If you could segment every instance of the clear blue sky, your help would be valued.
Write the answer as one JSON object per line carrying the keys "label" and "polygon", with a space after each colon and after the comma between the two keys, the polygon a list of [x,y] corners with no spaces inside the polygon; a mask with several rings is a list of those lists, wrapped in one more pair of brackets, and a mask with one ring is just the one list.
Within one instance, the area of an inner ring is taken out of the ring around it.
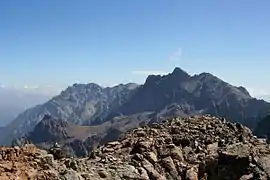
{"label": "clear blue sky", "polygon": [[193,74],[205,71],[210,72],[235,85],[243,85],[258,91],[270,91],[270,19],[270,0],[251,1],[241,0],[155,0],[83,0],[79,1],[67,0],[8,0],[0,2],[0,84],[14,84],[23,86],[24,84],[46,86],[46,85],[65,86],[74,82],[94,82],[102,84],[112,84],[131,81],[142,83],[147,71],[170,72],[176,65]]}

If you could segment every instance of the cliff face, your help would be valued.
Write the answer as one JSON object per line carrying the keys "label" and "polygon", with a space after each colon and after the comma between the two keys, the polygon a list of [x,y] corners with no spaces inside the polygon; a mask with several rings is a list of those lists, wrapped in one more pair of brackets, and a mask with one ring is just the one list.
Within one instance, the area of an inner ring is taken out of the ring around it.
{"label": "cliff face", "polygon": [[0,177],[3,179],[46,179],[62,179],[71,180],[92,179],[96,180],[101,179],[132,179],[149,180],[184,179],[194,180],[201,179],[232,179],[230,180],[266,179],[270,179],[270,150],[269,145],[262,140],[256,139],[248,128],[239,124],[231,123],[225,120],[209,116],[195,116],[187,118],[176,118],[165,121],[161,123],[155,123],[150,126],[134,129],[129,131],[116,141],[110,142],[92,151],[89,158],[64,158],[61,154],[61,149],[54,149],[49,152],[53,154],[37,149],[34,145],[29,145],[21,147],[7,148],[2,147],[0,150]]}

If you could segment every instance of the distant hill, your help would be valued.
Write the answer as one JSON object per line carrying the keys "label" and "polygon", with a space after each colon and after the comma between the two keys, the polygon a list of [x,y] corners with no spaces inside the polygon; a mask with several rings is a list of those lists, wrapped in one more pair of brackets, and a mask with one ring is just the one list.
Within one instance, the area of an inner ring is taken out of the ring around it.
{"label": "distant hill", "polygon": [[270,104],[265,101],[253,98],[244,87],[237,87],[230,84],[209,73],[203,73],[192,76],[179,68],[175,68],[173,72],[164,76],[156,75],[158,76],[150,75],[143,85],[129,84],[121,84],[117,86],[104,88],[96,84],[75,84],[64,91],[47,102],[43,104],[27,110],[21,114],[11,123],[6,128],[5,133],[0,139],[2,143],[10,143],[14,137],[18,137],[33,130],[36,125],[40,122],[45,115],[50,115],[56,118],[65,120],[73,124],[85,126],[96,126],[108,122],[114,118],[131,117],[136,114],[151,113],[151,118],[142,118],[141,124],[144,121],[155,121],[161,118],[173,115],[182,116],[187,116],[197,114],[209,114],[224,117],[235,122],[239,122],[248,126],[253,129],[255,129],[259,119],[264,116],[270,108]]}

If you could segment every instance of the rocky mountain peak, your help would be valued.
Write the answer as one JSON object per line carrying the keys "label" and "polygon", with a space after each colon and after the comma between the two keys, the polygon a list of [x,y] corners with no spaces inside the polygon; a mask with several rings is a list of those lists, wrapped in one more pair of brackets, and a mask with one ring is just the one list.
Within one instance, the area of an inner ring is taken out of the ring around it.
{"label": "rocky mountain peak", "polygon": [[250,97],[251,97],[250,93],[248,91],[245,87],[241,86],[239,86],[238,89],[243,93]]}
{"label": "rocky mountain peak", "polygon": [[188,80],[191,76],[186,72],[180,68],[178,67],[176,67],[173,71],[173,72],[167,75],[162,76],[160,75],[149,75],[146,80],[145,85],[147,86],[156,85],[161,81],[169,81],[173,83],[175,83]]}
{"label": "rocky mountain peak", "polygon": [[169,119],[161,123],[155,123],[149,126],[133,129],[129,131],[116,141],[109,142],[92,151],[89,158],[68,158],[59,156],[53,151],[46,152],[38,149],[34,146],[30,144],[22,147],[6,148],[4,147],[0,148],[0,174],[2,179],[67,179],[65,180],[83,179],[87,180],[110,179],[119,180],[123,179],[158,180],[176,180],[187,179],[192,180],[205,179],[229,180],[270,179],[270,173],[269,167],[270,149],[268,144],[263,140],[258,139],[252,135],[251,130],[246,127],[236,123],[231,123],[223,119],[206,115],[204,116],[196,116],[185,118],[175,118]]}
{"label": "rocky mountain peak", "polygon": [[144,85],[147,86],[154,86],[158,84],[162,79],[162,76],[160,75],[149,75],[146,80]]}
{"label": "rocky mountain peak", "polygon": [[71,94],[72,96],[72,94],[87,93],[96,93],[101,92],[103,88],[97,84],[93,83],[85,84],[80,84],[76,83],[71,86],[69,86],[66,90],[62,91],[61,95],[66,96]]}
{"label": "rocky mountain peak", "polygon": [[178,67],[176,67],[171,74],[174,76],[178,77],[179,79],[180,77],[180,81],[182,79],[186,79],[190,77],[190,75],[185,71]]}
{"label": "rocky mountain peak", "polygon": [[172,71],[174,72],[167,74],[169,75],[164,76],[164,81],[166,81],[166,84],[178,84],[188,81],[191,76],[185,71],[178,67],[177,67]]}
{"label": "rocky mountain peak", "polygon": [[203,73],[198,75],[192,76],[180,68],[175,68],[172,73],[163,76],[159,75],[150,75],[146,80],[145,84],[139,86],[132,84],[122,84],[112,87],[104,88],[96,84],[75,84],[67,89],[44,104],[28,110],[22,113],[11,123],[6,127],[5,134],[0,137],[0,142],[4,144],[8,144],[15,138],[34,129],[38,122],[40,122],[45,114],[50,114],[59,119],[64,119],[72,124],[81,125],[100,125],[113,119],[118,116],[131,116],[137,114],[149,112],[159,115],[160,111],[163,114],[171,114],[166,112],[171,104],[175,104],[181,108],[178,114],[185,116],[207,113],[213,115],[221,117],[225,117],[233,121],[241,122],[254,129],[258,121],[258,117],[264,115],[267,110],[270,109],[270,103],[253,99],[244,88],[234,86],[209,73]]}

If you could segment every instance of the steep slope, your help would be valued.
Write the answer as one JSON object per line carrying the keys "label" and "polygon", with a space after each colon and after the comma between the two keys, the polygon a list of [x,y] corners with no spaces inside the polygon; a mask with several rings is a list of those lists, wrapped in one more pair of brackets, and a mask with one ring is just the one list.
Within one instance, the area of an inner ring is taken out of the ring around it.
{"label": "steep slope", "polygon": [[13,146],[22,145],[28,142],[34,143],[37,147],[48,150],[56,144],[63,149],[63,153],[69,156],[75,156],[79,157],[83,156],[87,156],[92,149],[98,146],[108,142],[117,140],[122,134],[131,129],[148,124],[150,124],[153,122],[158,122],[154,113],[148,112],[137,114],[127,117],[115,118],[111,120],[96,126],[84,126],[76,125],[64,120],[55,118],[48,115],[45,115],[43,119],[38,123],[32,131],[19,138],[15,138],[12,143]]}
{"label": "steep slope", "polygon": [[96,84],[74,84],[73,86],[69,87],[59,95],[53,98],[47,102],[43,104],[27,110],[19,115],[13,122],[6,126],[6,130],[5,135],[0,137],[0,142],[3,144],[9,144],[13,139],[33,130],[33,129],[42,119],[46,115],[51,115],[56,118],[64,119],[73,124],[84,125],[91,125],[100,124],[104,122],[108,114],[112,114],[113,110],[117,108],[123,104],[137,87],[137,85],[132,83],[124,85],[123,84],[110,88],[103,88]]}
{"label": "steep slope", "polygon": [[165,106],[175,102],[183,104],[187,102],[188,96],[187,92],[184,89],[180,88],[182,83],[188,81],[191,76],[186,73],[179,68],[176,68],[171,74],[164,76],[160,76],[150,75],[146,80],[145,84],[139,87],[137,91],[126,104],[120,108],[120,112],[127,115],[137,113],[144,111],[158,111],[162,110]]}
{"label": "steep slope", "polygon": [[50,116],[46,115],[36,126],[33,131],[27,134],[24,138],[20,138],[16,139],[13,143],[15,145],[20,145],[24,142],[28,141],[34,143],[38,147],[44,149],[49,149],[57,143],[63,150],[66,155],[71,156],[84,156],[88,155],[88,153],[92,146],[88,146],[84,143],[88,138],[92,138],[97,135],[106,132],[106,126],[81,126],[72,124],[69,122],[61,119],[57,119]]}
{"label": "steep slope", "polygon": [[45,115],[43,119],[38,123],[32,131],[20,137],[13,140],[12,145],[15,146],[19,145],[20,146],[28,142],[34,143],[37,147],[48,150],[56,144],[63,149],[64,154],[68,156],[87,156],[90,150],[96,146],[101,145],[110,141],[116,140],[124,133],[128,130],[132,129],[141,125],[141,123],[145,123],[147,119],[151,119],[153,113],[142,113],[128,117],[115,118],[111,120],[96,126],[82,126],[73,124],[65,120],[55,118],[49,115]]}
{"label": "steep slope", "polygon": [[181,108],[185,109],[184,111],[187,115],[193,112],[198,112],[211,114],[217,116],[225,117],[233,121],[240,122],[247,125],[252,128],[256,126],[258,117],[265,115],[268,109],[270,109],[270,104],[262,100],[259,100],[252,98],[246,89],[242,87],[235,87],[208,73],[204,73],[194,76],[190,76],[184,71],[177,67],[172,73],[165,76],[154,76],[152,75],[148,77],[145,84],[138,89],[137,94],[136,92],[127,103],[122,106],[119,111],[123,114],[127,115],[144,111],[160,111],[166,106],[172,104],[178,104]]}
{"label": "steep slope", "polygon": [[[12,139],[32,130],[46,113],[60,119],[64,119],[73,124],[82,125],[99,125],[116,117],[124,117],[151,111],[158,121],[159,116],[165,117],[173,115],[186,116],[197,114],[211,114],[217,116],[225,117],[234,122],[240,122],[255,130],[259,118],[265,116],[270,107],[270,103],[252,98],[248,92],[244,87],[238,87],[231,85],[208,73],[202,73],[198,75],[191,76],[187,73],[179,68],[175,68],[173,72],[164,76],[158,76],[150,75],[146,80],[145,84],[140,86],[132,84],[120,85],[110,88],[103,88],[95,84],[75,84],[43,105],[27,110],[15,119],[11,124],[6,127],[7,131],[6,136],[2,136],[1,142],[9,143]],[[174,107],[172,111],[169,107]],[[155,121],[153,117],[150,121]]]}
{"label": "steep slope", "polygon": [[212,75],[208,73],[203,73],[192,77],[189,82],[184,85],[184,88],[192,95],[193,99],[191,104],[194,104],[196,109],[202,110],[207,113],[217,116],[224,117],[232,121],[239,122],[248,126],[253,129],[255,128],[258,122],[259,117],[266,114],[270,108],[270,104],[262,100],[258,100],[254,98],[252,98],[246,89],[242,87],[238,87],[231,85]]}
{"label": "steep slope", "polygon": [[180,179],[195,180],[201,179],[208,180],[224,180],[228,179],[232,180],[265,179],[270,179],[270,163],[269,159],[270,149],[268,144],[261,140],[257,139],[252,135],[251,130],[242,125],[228,122],[224,119],[207,116],[195,116],[187,118],[176,118],[167,120],[162,123],[135,129],[128,132],[116,141],[108,143],[94,150],[89,158],[64,158],[59,155],[60,149],[54,151],[50,154],[37,148],[30,144],[22,147],[6,148],[4,147],[0,148],[0,176],[2,180],[29,179],[58,179],[73,180],[77,179],[84,180],[97,180],[101,179],[114,180],[130,179],[137,180],[182,180]]}

